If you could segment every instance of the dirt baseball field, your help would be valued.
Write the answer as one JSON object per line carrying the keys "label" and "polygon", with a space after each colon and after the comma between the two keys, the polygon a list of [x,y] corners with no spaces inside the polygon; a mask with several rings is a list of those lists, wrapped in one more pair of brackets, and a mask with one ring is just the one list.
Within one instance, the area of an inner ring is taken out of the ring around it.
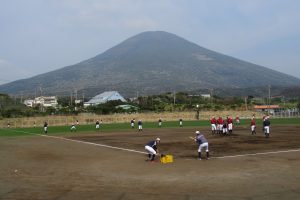
{"label": "dirt baseball field", "polygon": [[[146,199],[190,199],[248,199],[300,199],[300,126],[272,126],[270,138],[265,139],[259,126],[256,135],[252,135],[248,127],[237,127],[232,136],[222,136],[210,133],[208,126],[200,129],[208,139],[211,158],[210,160],[197,160],[197,144],[188,137],[195,135],[196,128],[170,128],[144,129],[141,133],[136,130],[110,132],[80,133],[69,133],[64,136],[47,136],[35,135],[0,138],[0,199],[22,199],[26,200],[45,199],[57,200],[62,199],[76,200],[87,199],[135,200]],[[150,163],[147,159],[144,148],[145,144],[157,137],[161,138],[159,149],[161,153],[174,155],[174,163],[168,164],[162,164],[158,162]]]}

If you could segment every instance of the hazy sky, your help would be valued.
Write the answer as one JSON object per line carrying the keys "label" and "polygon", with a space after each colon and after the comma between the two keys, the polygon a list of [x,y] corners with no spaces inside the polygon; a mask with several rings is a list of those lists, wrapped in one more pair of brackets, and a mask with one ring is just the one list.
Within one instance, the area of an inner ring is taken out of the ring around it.
{"label": "hazy sky", "polygon": [[296,0],[0,0],[0,84],[19,79],[26,78],[77,63],[81,61],[95,56],[116,45],[126,39],[141,32],[160,30],[173,33],[206,48],[247,61],[286,73],[300,78],[300,1]]}

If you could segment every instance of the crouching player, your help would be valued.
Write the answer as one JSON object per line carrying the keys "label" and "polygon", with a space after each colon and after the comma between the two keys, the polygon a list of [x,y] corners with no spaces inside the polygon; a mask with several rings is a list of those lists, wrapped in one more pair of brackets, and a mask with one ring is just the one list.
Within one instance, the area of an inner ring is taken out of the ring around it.
{"label": "crouching player", "polygon": [[160,142],[160,138],[155,138],[157,139],[149,142],[148,142],[146,146],[145,145],[145,149],[148,153],[148,156],[150,160],[151,161],[153,162],[155,158],[155,157],[158,153],[158,145]]}
{"label": "crouching player", "polygon": [[205,138],[203,134],[199,134],[201,133],[198,131],[196,131],[196,137],[194,137],[194,140],[199,144],[198,153],[198,159],[200,160],[202,159],[202,155],[201,154],[202,148],[205,148],[206,152],[206,159],[209,159],[209,155],[208,142],[206,138]]}

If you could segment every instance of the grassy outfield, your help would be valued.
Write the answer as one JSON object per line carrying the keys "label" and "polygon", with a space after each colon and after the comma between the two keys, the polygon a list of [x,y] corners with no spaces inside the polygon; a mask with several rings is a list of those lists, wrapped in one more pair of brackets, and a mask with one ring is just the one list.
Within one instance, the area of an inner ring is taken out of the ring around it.
{"label": "grassy outfield", "polygon": [[[4,128],[0,129],[0,136],[17,136],[32,135],[29,133],[38,134],[43,134],[43,127],[36,127],[34,128]],[[103,131],[107,132],[111,131],[115,131],[130,130],[130,123],[111,123],[109,124],[101,124],[100,128],[100,132]],[[300,118],[277,118],[275,119],[271,119],[271,125],[300,125]],[[51,126],[51,124],[48,128],[48,135],[64,135],[70,132],[70,126]],[[210,122],[206,120],[201,120],[197,121],[184,121],[183,124],[184,127],[197,127],[210,126]],[[88,133],[95,133],[95,127],[94,123],[89,125],[81,125],[77,126],[77,133],[83,132]],[[175,128],[179,127],[179,121],[168,121],[162,123],[162,128]],[[143,129],[152,128],[158,128],[158,122],[144,122],[143,125]],[[241,126],[250,126],[250,119],[242,119],[240,125]],[[261,126],[262,122],[259,118],[257,121],[257,126]],[[136,124],[133,131],[137,131],[137,124]]]}

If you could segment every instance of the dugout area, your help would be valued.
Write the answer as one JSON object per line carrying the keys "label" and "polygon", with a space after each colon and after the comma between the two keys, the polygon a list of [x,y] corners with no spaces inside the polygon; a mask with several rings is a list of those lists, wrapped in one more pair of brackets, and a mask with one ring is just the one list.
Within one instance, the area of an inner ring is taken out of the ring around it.
{"label": "dugout area", "polygon": [[[212,159],[197,161],[197,146],[188,136],[194,136],[195,128],[167,128],[145,129],[140,133],[136,130],[84,133],[80,132],[74,133],[67,132],[64,136],[46,137],[37,135],[33,136],[5,137],[0,137],[0,199],[134,199],[257,199],[299,199],[300,195],[300,151],[276,153],[277,151],[292,150],[300,149],[300,126],[278,126],[272,126],[270,139],[265,139],[259,126],[256,136],[251,136],[248,127],[238,127],[232,136],[211,135],[208,127],[202,127],[198,130],[203,131],[208,140]],[[92,145],[92,143],[101,144],[144,152],[144,147],[147,142],[157,137],[161,138],[160,152],[174,155],[174,163],[170,164],[151,163],[146,162],[146,154]],[[237,155],[261,153],[263,152],[276,152],[271,154],[252,155],[237,157],[225,157]],[[84,141],[89,143],[75,142]]]}

